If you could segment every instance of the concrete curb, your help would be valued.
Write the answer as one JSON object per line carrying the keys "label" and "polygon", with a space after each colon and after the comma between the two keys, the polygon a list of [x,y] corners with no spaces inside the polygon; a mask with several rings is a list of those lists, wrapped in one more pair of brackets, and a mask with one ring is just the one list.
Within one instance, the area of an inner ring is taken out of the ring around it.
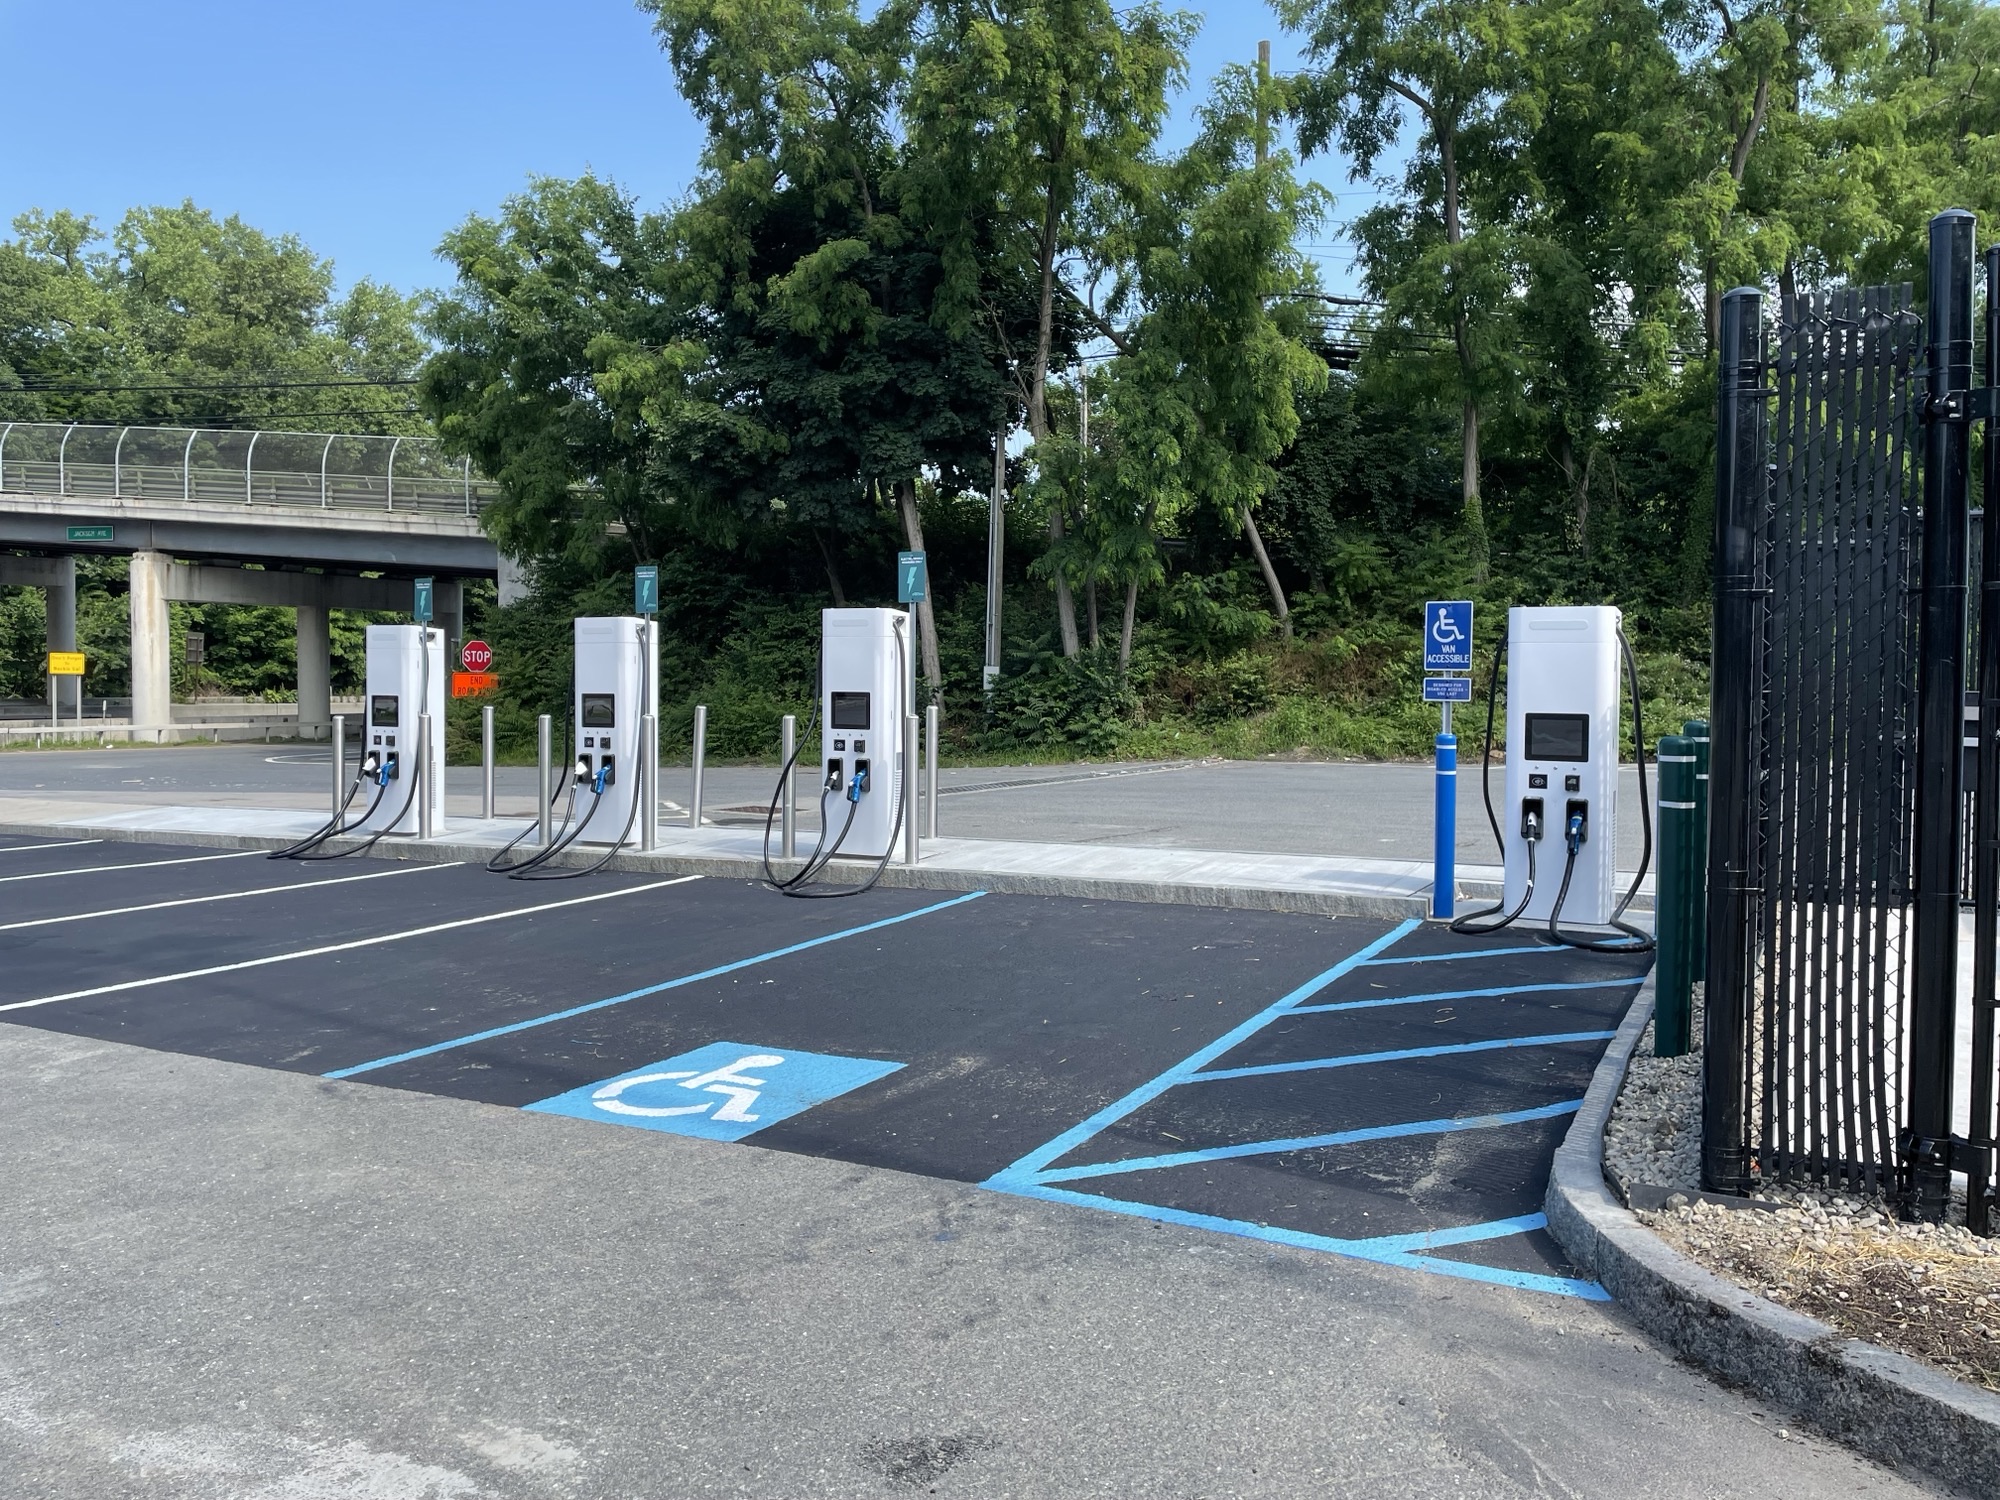
{"label": "concrete curb", "polygon": [[[886,888],[1035,895],[1284,912],[1321,916],[1354,916],[1393,921],[1428,918],[1428,897],[1166,881],[1154,881],[900,865],[893,860],[884,870],[878,884]],[[281,849],[296,841],[288,837],[100,826],[0,821],[0,835],[45,838],[90,837],[104,840],[231,849]],[[730,879],[761,880],[762,868],[758,860],[727,856],[621,853],[607,862],[605,869],[634,874],[691,874]],[[498,849],[488,843],[416,842],[399,838],[379,841],[370,853],[387,858],[424,863],[485,863]],[[860,885],[874,868],[872,862],[831,865],[821,877],[829,884]],[[597,852],[560,855],[548,867],[578,867],[595,862]],[[788,875],[804,862],[772,859],[773,870]],[[359,841],[330,841],[329,851]]]}
{"label": "concrete curb", "polygon": [[1653,978],[1649,976],[1593,1076],[1585,1100],[1556,1156],[1544,1204],[1550,1232],[1578,1268],[1598,1279],[1648,1333],[1682,1357],[1795,1412],[1801,1421],[1879,1461],[1920,1472],[1969,1496],[2000,1495],[2000,1398],[1952,1379],[1912,1358],[1841,1334],[1838,1330],[1732,1284],[1671,1249],[1617,1201],[1603,1174],[1603,1134],[1630,1061],[1653,1010]]}

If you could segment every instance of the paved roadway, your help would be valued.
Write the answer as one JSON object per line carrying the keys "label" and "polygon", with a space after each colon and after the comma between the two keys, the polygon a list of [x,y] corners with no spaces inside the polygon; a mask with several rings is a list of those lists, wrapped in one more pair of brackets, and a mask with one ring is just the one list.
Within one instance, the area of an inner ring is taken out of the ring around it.
{"label": "paved roadway", "polygon": [[[1420,860],[1430,859],[1434,778],[1426,765],[1232,761],[948,769],[941,772],[940,831],[947,836]],[[314,807],[329,797],[330,755],[324,748],[223,745],[0,754],[0,795],[73,795],[95,802]],[[705,811],[716,822],[754,821],[774,793],[775,768],[717,767],[706,772]],[[1476,760],[1462,778],[1457,853],[1462,864],[1499,862],[1482,809]],[[1621,784],[1619,868],[1635,869],[1641,852],[1636,779],[1628,769]],[[501,813],[530,816],[534,791],[533,768],[500,767],[495,778]],[[447,782],[451,811],[471,816],[478,810],[478,769],[452,768]],[[689,770],[669,767],[662,771],[662,798],[683,814],[692,792]],[[818,826],[808,776],[800,774],[801,826]],[[1493,788],[1498,799],[1502,776],[1496,765]]]}
{"label": "paved roadway", "polygon": [[0,838],[0,1489],[48,1500],[348,1500],[756,1496],[1787,1497],[1888,1500],[1928,1493],[1679,1366],[1577,1281],[1528,1216],[1552,1140],[1634,978],[1632,961],[1367,921],[1041,898],[880,891],[851,901],[787,902],[746,882],[618,876],[534,886],[468,868],[354,861],[312,867],[189,848]]}

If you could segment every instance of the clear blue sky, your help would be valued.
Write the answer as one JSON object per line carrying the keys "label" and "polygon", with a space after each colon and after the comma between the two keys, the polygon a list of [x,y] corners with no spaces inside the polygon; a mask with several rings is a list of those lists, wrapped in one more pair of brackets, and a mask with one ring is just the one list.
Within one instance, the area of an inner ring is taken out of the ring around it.
{"label": "clear blue sky", "polygon": [[[0,224],[29,209],[71,209],[113,224],[128,207],[187,199],[270,232],[293,232],[334,265],[343,286],[364,275],[407,291],[444,285],[448,276],[433,254],[442,235],[471,212],[491,211],[531,175],[569,176],[593,168],[655,207],[677,194],[691,177],[700,139],[644,17],[629,0],[346,0],[317,5],[280,0],[0,0],[0,63],[8,100],[0,145]],[[1277,68],[1296,65],[1296,51],[1262,4],[1214,5],[1195,48],[1181,122],[1224,62],[1254,60],[1258,38],[1272,38]],[[1321,257],[1327,286],[1348,286],[1347,254],[1329,245]],[[1312,172],[1331,187],[1347,189],[1339,164],[1319,159]],[[1335,240],[1331,223],[1315,240]]]}

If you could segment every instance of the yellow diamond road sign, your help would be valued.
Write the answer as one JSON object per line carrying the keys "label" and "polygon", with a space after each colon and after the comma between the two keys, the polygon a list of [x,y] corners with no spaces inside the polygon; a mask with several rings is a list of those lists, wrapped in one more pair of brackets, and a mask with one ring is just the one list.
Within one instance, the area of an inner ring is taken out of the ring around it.
{"label": "yellow diamond road sign", "polygon": [[53,676],[83,676],[85,669],[85,661],[84,654],[80,652],[48,652],[48,675]]}

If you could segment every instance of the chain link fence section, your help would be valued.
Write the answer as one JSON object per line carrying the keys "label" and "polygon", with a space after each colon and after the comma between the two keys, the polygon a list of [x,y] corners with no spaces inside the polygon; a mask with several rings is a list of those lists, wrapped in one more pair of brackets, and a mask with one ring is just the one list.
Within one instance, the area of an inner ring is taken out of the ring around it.
{"label": "chain link fence section", "polygon": [[413,437],[330,434],[267,430],[207,429],[14,422],[0,424],[0,492],[360,511],[474,515],[497,495],[497,487],[472,472],[468,461],[448,456],[432,440]]}

